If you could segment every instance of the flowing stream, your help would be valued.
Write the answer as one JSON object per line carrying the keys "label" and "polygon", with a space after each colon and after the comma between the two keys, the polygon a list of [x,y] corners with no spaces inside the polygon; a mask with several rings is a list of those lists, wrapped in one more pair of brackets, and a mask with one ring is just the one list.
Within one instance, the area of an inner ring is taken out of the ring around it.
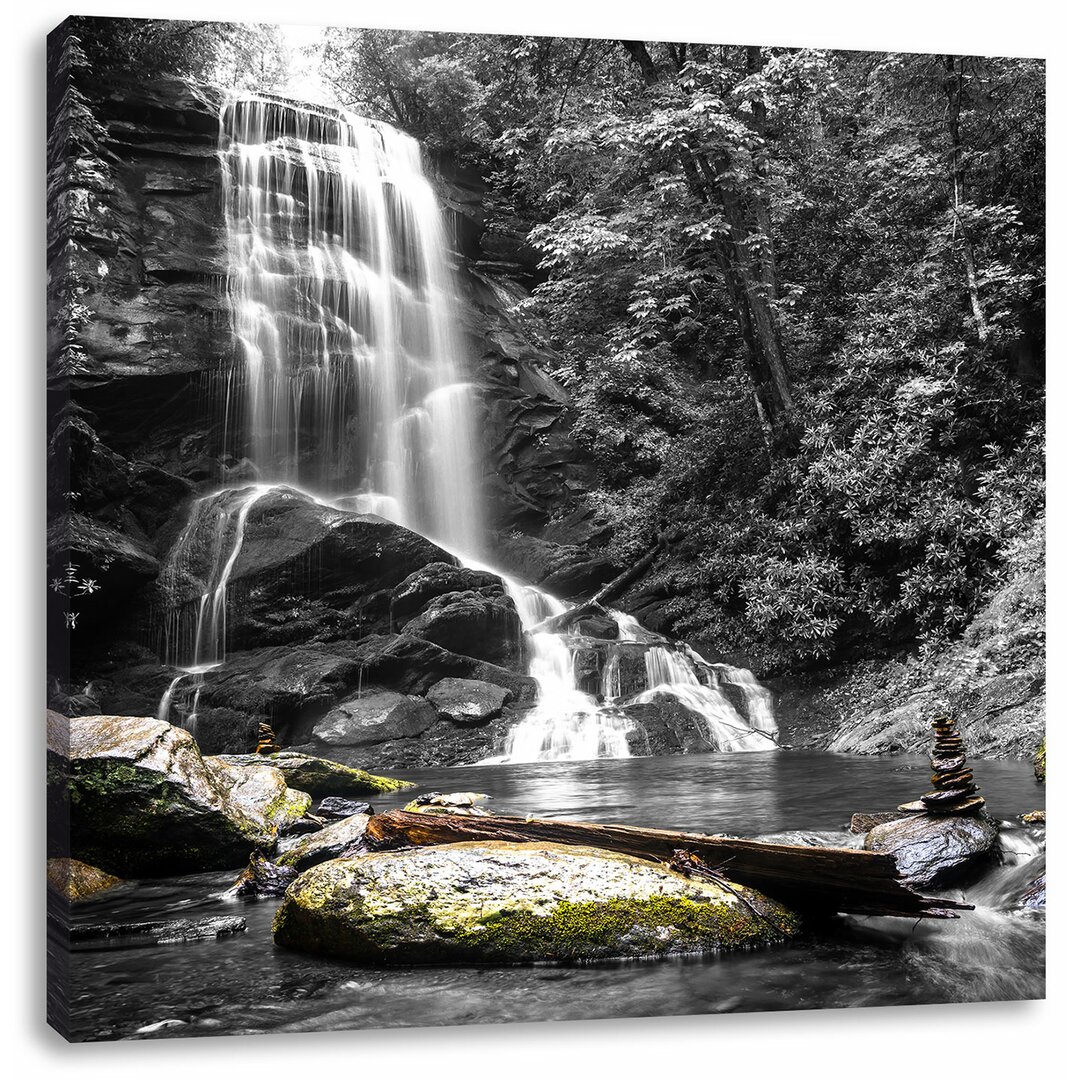
{"label": "flowing stream", "polygon": [[[1017,896],[1045,867],[1043,829],[1005,827],[1002,861],[961,892],[977,909],[949,922],[839,916],[786,946],[712,956],[565,967],[376,969],[287,952],[273,947],[269,929],[278,901],[228,901],[221,898],[236,871],[128,884],[77,907],[79,922],[240,915],[247,919],[247,932],[213,941],[135,949],[75,952],[71,964],[72,1006],[78,1038],[143,1038],[427,1025],[758,1011],[1035,998],[1044,996],[1044,914],[1021,907]],[[426,790],[479,790],[493,795],[493,809],[515,813],[768,837],[780,834],[789,842],[854,843],[844,827],[853,810],[876,810],[895,805],[926,785],[926,759],[920,756],[862,757],[804,751],[501,765],[403,772]],[[1019,814],[1043,806],[1044,793],[1025,762],[975,761],[976,774],[992,812],[1015,822]],[[403,804],[409,794],[374,799],[377,810]]]}
{"label": "flowing stream", "polygon": [[[415,140],[391,127],[345,112],[255,95],[234,95],[222,107],[219,146],[228,255],[227,298],[240,361],[225,395],[225,437],[256,473],[258,482],[218,491],[197,500],[163,577],[173,599],[163,621],[166,658],[178,671],[159,703],[158,716],[193,728],[205,675],[227,662],[229,584],[253,506],[274,488],[289,487],[338,510],[379,514],[428,537],[470,565],[483,568],[485,530],[471,388],[465,379],[455,312],[458,304],[438,205]],[[619,637],[601,644],[575,633],[545,629],[546,621],[568,611],[561,601],[499,571],[523,625],[539,698],[492,762],[627,758],[636,724],[623,708],[673,698],[699,719],[703,743],[722,753],[773,749],[777,730],[768,694],[747,671],[709,664],[686,647],[646,630],[629,616],[613,611]],[[584,687],[577,657],[588,649],[605,653],[599,686]],[[632,678],[627,665],[644,660],[645,680]],[[197,598],[191,596],[192,577],[200,581]]]}

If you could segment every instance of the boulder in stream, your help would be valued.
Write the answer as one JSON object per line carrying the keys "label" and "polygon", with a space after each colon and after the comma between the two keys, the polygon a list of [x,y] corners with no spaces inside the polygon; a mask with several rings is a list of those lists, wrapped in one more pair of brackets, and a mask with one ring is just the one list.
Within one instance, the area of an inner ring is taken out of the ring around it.
{"label": "boulder in stream", "polygon": [[71,949],[79,950],[149,947],[210,939],[246,931],[246,921],[243,917],[225,916],[215,916],[199,919],[179,919],[159,921],[75,925],[70,928]]}
{"label": "boulder in stream", "polygon": [[316,817],[329,821],[340,820],[358,814],[373,814],[374,811],[370,803],[336,796],[327,796],[320,801],[314,812]]}
{"label": "boulder in stream", "polygon": [[563,962],[717,951],[766,944],[784,939],[798,931],[798,919],[790,910],[750,889],[693,880],[655,863],[592,848],[552,844],[480,842],[376,853],[328,862],[305,872],[289,888],[273,924],[274,941],[281,947],[362,963],[399,964]]}
{"label": "boulder in stream", "polygon": [[864,846],[867,851],[893,853],[902,878],[907,884],[918,887],[943,885],[960,879],[990,853],[995,846],[999,830],[997,824],[984,813],[964,815],[936,815],[919,813],[877,825],[866,834]]}
{"label": "boulder in stream", "polygon": [[48,887],[61,897],[71,902],[76,902],[88,899],[121,883],[121,879],[76,859],[59,857],[47,859],[47,877]]}
{"label": "boulder in stream", "polygon": [[317,832],[306,836],[278,858],[278,865],[300,871],[330,860],[361,854],[364,850],[364,836],[371,814],[361,813],[332,823]]}
{"label": "boulder in stream", "polygon": [[66,797],[70,811],[70,854],[108,872],[129,877],[180,873],[241,865],[253,848],[268,847],[276,840],[279,825],[304,803],[287,787],[283,776],[260,759],[258,772],[224,765],[221,759],[205,761],[190,733],[150,717],[96,716],[48,723],[50,798]]}
{"label": "boulder in stream", "polygon": [[271,765],[283,773],[290,787],[303,791],[316,798],[331,795],[377,794],[411,788],[415,785],[407,781],[377,775],[330,760],[286,749],[275,753],[256,755],[222,755],[217,760],[235,765]]}

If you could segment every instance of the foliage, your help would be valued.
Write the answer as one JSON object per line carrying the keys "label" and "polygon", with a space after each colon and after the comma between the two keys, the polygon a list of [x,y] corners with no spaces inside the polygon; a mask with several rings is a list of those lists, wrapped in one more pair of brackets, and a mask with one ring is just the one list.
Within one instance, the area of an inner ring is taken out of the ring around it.
{"label": "foliage", "polygon": [[154,77],[170,74],[224,86],[271,91],[281,89],[288,69],[288,52],[280,27],[270,24],[175,20],[118,19],[77,16],[71,21],[92,68],[137,78]]}
{"label": "foliage", "polygon": [[[642,587],[665,600],[671,628],[716,649],[774,667],[852,659],[919,641],[929,646],[961,631],[1002,573],[1004,555],[1043,510],[1044,70],[1035,60],[371,30],[328,30],[322,72],[348,107],[405,128],[432,151],[483,171],[493,229],[529,235],[543,276],[523,306],[546,322],[561,359],[555,373],[576,403],[576,433],[596,458],[597,486],[588,498],[611,539],[608,554],[625,564],[650,548],[661,531],[683,537],[665,548]],[[273,89],[286,61],[271,28],[210,23],[122,23],[82,19],[87,54],[130,72],[163,70]]]}

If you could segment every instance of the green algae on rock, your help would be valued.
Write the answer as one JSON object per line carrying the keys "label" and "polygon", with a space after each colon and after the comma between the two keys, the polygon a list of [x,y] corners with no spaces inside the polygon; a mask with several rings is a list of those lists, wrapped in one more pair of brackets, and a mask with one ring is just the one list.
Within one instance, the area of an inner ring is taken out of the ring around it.
{"label": "green algae on rock", "polygon": [[290,750],[285,750],[269,754],[221,755],[217,760],[233,765],[269,765],[283,772],[290,787],[307,793],[316,799],[331,795],[381,794],[416,787],[410,782],[377,775],[330,760]]}
{"label": "green algae on rock", "polygon": [[63,786],[70,808],[70,855],[125,878],[234,867],[244,864],[253,848],[267,848],[276,841],[279,826],[305,813],[311,798],[288,788],[282,773],[262,761],[256,770],[202,757],[192,736],[182,729],[150,717],[98,716],[73,718],[62,728],[49,724],[50,784]]}
{"label": "green algae on rock", "polygon": [[305,872],[289,887],[274,922],[274,941],[281,947],[360,962],[391,965],[400,964],[566,962],[718,951],[756,946],[783,940],[797,932],[800,920],[790,910],[749,888],[693,880],[655,863],[593,848],[547,844],[480,842],[371,854],[328,862]]}

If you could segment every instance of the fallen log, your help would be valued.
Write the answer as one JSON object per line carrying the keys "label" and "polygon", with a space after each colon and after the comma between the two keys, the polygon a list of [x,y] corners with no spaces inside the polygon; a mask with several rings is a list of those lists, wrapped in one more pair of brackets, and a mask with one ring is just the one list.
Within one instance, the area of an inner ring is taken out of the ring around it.
{"label": "fallen log", "polygon": [[652,860],[670,862],[678,849],[696,856],[734,882],[749,886],[805,912],[836,913],[905,917],[956,918],[956,910],[971,910],[973,905],[924,896],[902,882],[892,855],[840,848],[787,845],[621,825],[498,816],[472,817],[394,810],[371,817],[364,838],[369,849],[386,850],[474,841],[543,842],[595,847]]}
{"label": "fallen log", "polygon": [[666,545],[666,542],[658,542],[654,546],[627,569],[610,582],[605,585],[588,600],[584,606],[605,604],[612,598],[623,592],[646,572]]}

